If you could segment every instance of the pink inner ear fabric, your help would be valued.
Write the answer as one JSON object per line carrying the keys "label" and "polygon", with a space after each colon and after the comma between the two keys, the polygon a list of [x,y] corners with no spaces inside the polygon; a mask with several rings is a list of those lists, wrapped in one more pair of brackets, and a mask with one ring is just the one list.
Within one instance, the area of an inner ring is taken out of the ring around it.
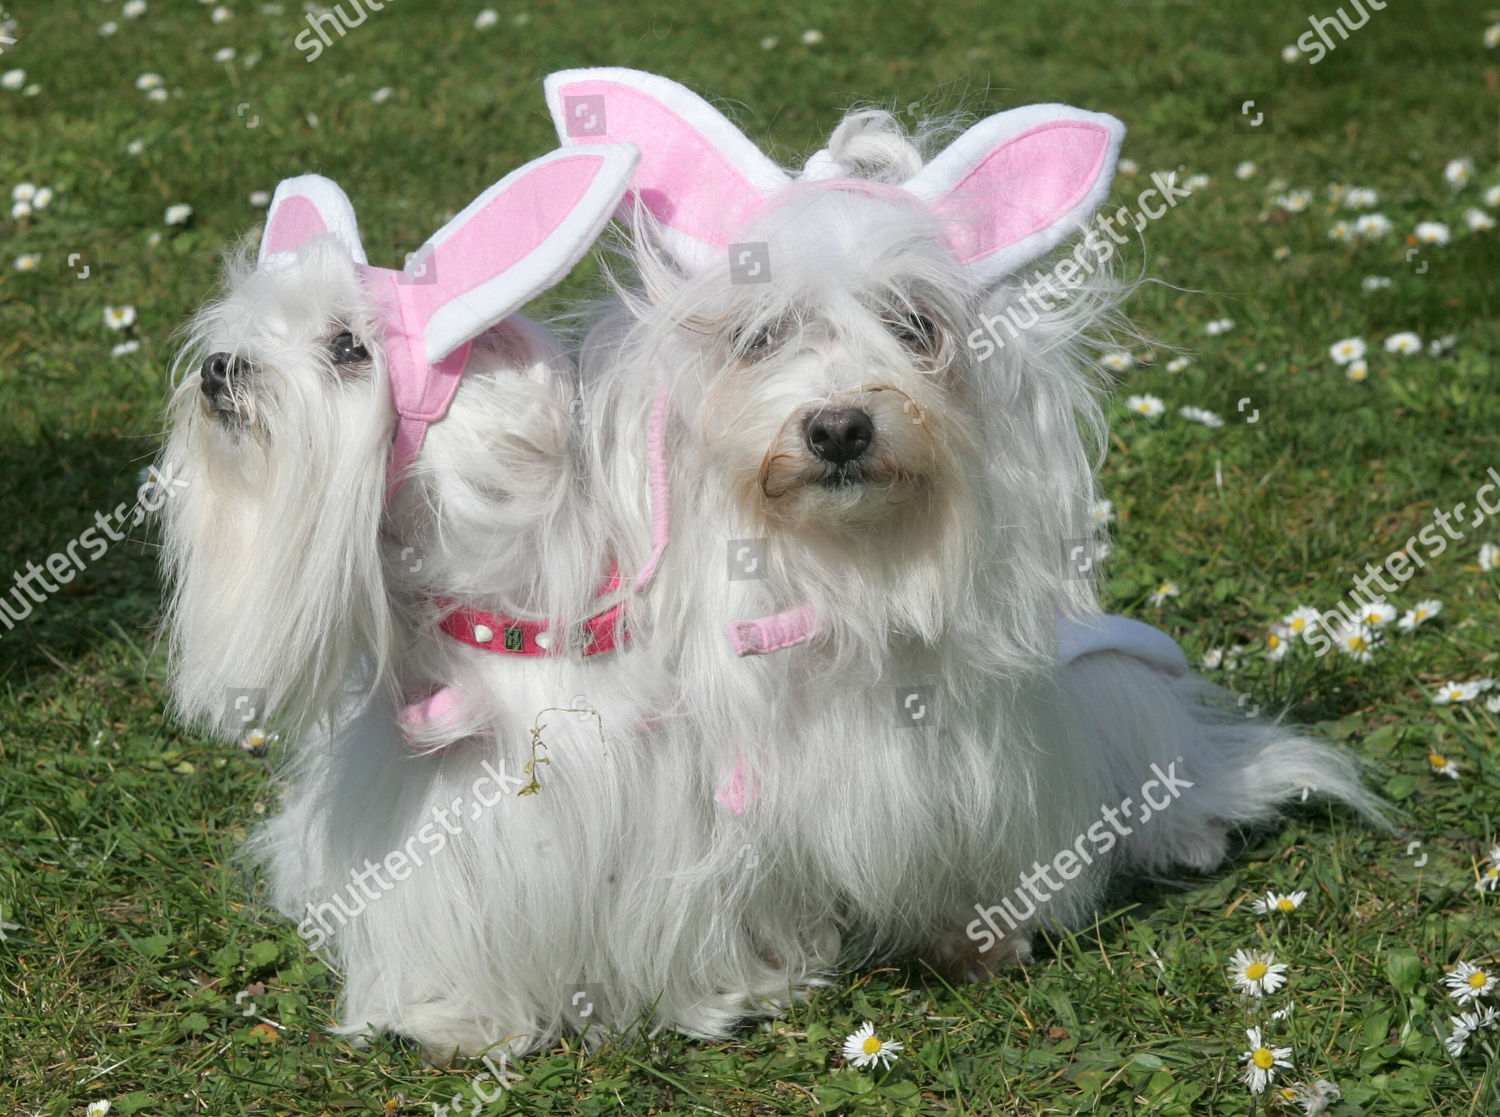
{"label": "pink inner ear fabric", "polygon": [[744,224],[764,200],[762,194],[690,122],[645,93],[625,85],[604,81],[586,81],[568,85],[561,91],[566,97],[602,95],[606,109],[604,133],[588,136],[589,142],[631,142],[642,151],[633,187],[643,204],[663,223],[707,245],[728,246],[735,231]]}
{"label": "pink inner ear fabric", "polygon": [[935,207],[946,220],[956,252],[965,264],[1018,242],[1048,226],[1081,202],[1098,178],[1109,147],[1111,133],[1100,125],[1070,121],[1062,121],[1038,126],[1010,140],[980,161]]}
{"label": "pink inner ear fabric", "polygon": [[264,255],[270,255],[278,252],[293,251],[315,238],[327,234],[329,230],[315,204],[304,195],[293,195],[282,202],[271,217],[265,238]]}

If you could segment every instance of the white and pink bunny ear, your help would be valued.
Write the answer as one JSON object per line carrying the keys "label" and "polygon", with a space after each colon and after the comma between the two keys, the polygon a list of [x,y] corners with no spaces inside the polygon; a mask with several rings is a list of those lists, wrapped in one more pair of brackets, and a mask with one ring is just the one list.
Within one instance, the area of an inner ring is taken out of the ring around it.
{"label": "white and pink bunny ear", "polygon": [[292,252],[318,237],[333,234],[345,248],[356,263],[363,264],[366,260],[353,207],[346,195],[334,182],[320,175],[304,175],[282,181],[277,187],[269,208],[257,260],[263,265],[273,255]]}
{"label": "white and pink bunny ear", "polygon": [[458,386],[472,341],[564,277],[590,248],[628,187],[639,155],[633,146],[614,144],[557,150],[527,164],[489,188],[429,240],[407,270],[399,273],[377,268],[363,268],[368,288],[388,309],[383,341],[392,395],[399,421],[389,472],[396,487],[422,443],[427,425],[445,415]]}
{"label": "white and pink bunny ear", "polygon": [[545,94],[562,143],[629,142],[642,152],[632,191],[660,223],[665,246],[679,262],[694,270],[722,257],[735,234],[770,195],[789,183],[789,176],[703,98],[677,83],[656,75],[623,68],[596,68],[560,71],[545,78]]}
{"label": "white and pink bunny ear", "polygon": [[1115,117],[1048,103],[998,113],[973,126],[903,186],[944,218],[954,249],[981,286],[1014,271],[1078,233],[1108,195],[1125,129]]}

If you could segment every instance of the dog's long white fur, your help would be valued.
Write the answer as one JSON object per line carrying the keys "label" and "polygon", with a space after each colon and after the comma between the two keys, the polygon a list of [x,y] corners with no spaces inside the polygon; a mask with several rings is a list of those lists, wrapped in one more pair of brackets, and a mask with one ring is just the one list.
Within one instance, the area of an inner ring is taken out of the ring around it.
{"label": "dog's long white fur", "polygon": [[[1374,813],[1347,756],[1288,727],[1241,718],[1210,685],[1107,652],[1058,666],[1054,620],[1096,610],[1093,586],[1065,576],[1059,541],[1086,535],[1103,420],[1083,344],[1116,303],[1103,277],[982,363],[962,341],[976,322],[1021,297],[1019,279],[974,292],[932,222],[878,197],[807,186],[779,199],[744,237],[770,245],[777,282],[750,286],[680,273],[655,250],[648,219],[626,249],[631,273],[585,346],[581,384],[537,329],[513,319],[491,336],[392,508],[381,506],[390,415],[378,350],[366,377],[342,380],[321,353],[334,322],[370,338],[372,314],[346,253],[321,240],[275,274],[232,261],[225,296],[199,315],[186,354],[165,457],[185,468],[190,487],[167,508],[175,694],[185,716],[218,723],[224,687],[265,687],[296,740],[285,808],[255,839],[280,909],[320,940],[344,973],[343,1029],[406,1033],[435,1053],[532,1050],[558,1036],[575,986],[602,989],[596,1028],[669,1027],[715,1037],[858,959],[910,952],[970,968],[974,909],[1014,893],[1022,873],[1072,847],[1094,819],[1172,761],[1194,787],[1047,900],[1037,920],[1067,927],[1089,917],[1113,873],[1212,869],[1235,826],[1265,821],[1304,787]],[[633,574],[651,555],[648,428],[660,387],[667,389],[672,537],[652,586],[629,605],[629,643],[601,657],[518,658],[469,648],[436,629],[444,600],[508,615],[586,617],[608,561]],[[828,401],[855,402],[874,418],[885,474],[859,486],[820,486],[798,435],[798,418]],[[890,116],[858,113],[829,146],[853,176],[902,180],[922,158]],[[723,626],[806,603],[818,612],[823,636],[769,656],[735,658]],[[205,415],[192,369],[215,350],[252,357],[259,372],[236,427]],[[391,709],[448,683],[468,697],[460,728],[405,739]],[[390,888],[353,886],[350,875],[400,849],[423,864]],[[888,322],[917,308],[943,333],[939,354],[914,354]],[[923,685],[937,698],[935,729],[901,728],[895,689]],[[729,540],[765,540],[766,578],[729,579]],[[717,806],[714,795],[740,763],[757,790],[741,815]],[[533,794],[493,781],[540,757]],[[430,825],[455,800],[440,846]],[[1026,954],[1023,935],[998,953]]]}

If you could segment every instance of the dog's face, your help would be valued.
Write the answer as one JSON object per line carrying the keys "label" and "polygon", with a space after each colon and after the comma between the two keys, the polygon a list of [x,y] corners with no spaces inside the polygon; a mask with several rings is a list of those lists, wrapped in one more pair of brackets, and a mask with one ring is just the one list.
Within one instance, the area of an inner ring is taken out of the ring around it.
{"label": "dog's face", "polygon": [[393,418],[380,348],[381,320],[362,285],[353,259],[333,238],[321,238],[251,269],[243,260],[230,264],[225,294],[205,308],[195,320],[174,407],[174,422],[199,427],[204,450],[268,465],[271,458],[288,460],[302,455],[310,468],[342,436],[374,430],[388,435]]}
{"label": "dog's face", "polygon": [[745,262],[730,258],[728,267],[690,281],[682,293],[692,304],[678,331],[695,350],[704,400],[688,419],[701,460],[722,480],[730,497],[774,530],[869,536],[930,515],[963,485],[975,440],[971,376],[961,339],[968,311],[957,271],[921,211],[897,201],[811,186],[794,193],[755,224],[737,250],[757,258],[764,271],[747,281]]}

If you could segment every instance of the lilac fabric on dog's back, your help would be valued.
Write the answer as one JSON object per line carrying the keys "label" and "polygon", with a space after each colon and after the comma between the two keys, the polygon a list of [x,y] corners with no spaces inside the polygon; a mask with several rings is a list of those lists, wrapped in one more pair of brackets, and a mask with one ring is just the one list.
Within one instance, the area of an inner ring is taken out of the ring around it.
{"label": "lilac fabric on dog's back", "polygon": [[1147,624],[1116,615],[1102,615],[1095,624],[1061,618],[1057,622],[1060,663],[1067,664],[1085,655],[1100,652],[1118,652],[1131,655],[1168,674],[1178,676],[1188,674],[1189,668],[1185,653],[1170,636]]}

